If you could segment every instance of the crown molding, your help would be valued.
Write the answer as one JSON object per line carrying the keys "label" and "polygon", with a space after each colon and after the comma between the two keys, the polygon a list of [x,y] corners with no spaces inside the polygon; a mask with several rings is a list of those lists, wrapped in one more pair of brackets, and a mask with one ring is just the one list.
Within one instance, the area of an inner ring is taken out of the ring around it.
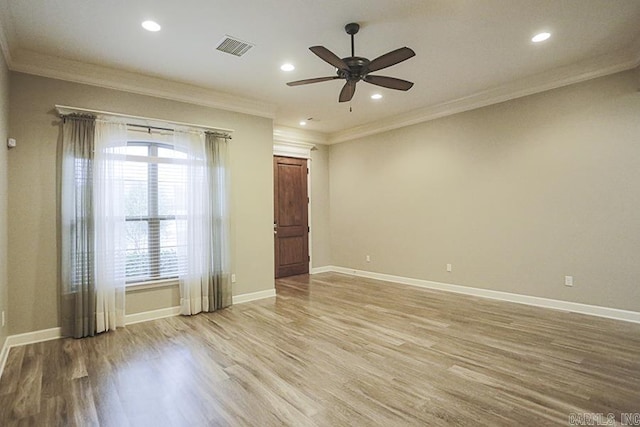
{"label": "crown molding", "polygon": [[635,42],[632,46],[632,51],[635,52],[635,68],[640,67],[640,37],[638,37]]}
{"label": "crown molding", "polygon": [[14,71],[46,77],[145,95],[235,112],[273,119],[275,118],[275,105],[261,101],[239,97],[197,86],[163,79],[122,70],[56,57],[21,49],[14,53],[10,69]]}
{"label": "crown molding", "polygon": [[635,68],[640,65],[640,40],[626,49],[562,67],[546,72],[526,77],[507,84],[488,89],[465,97],[418,109],[402,114],[333,133],[329,135],[328,144],[340,143],[432,120],[534,94],[600,77]]}
{"label": "crown molding", "polygon": [[275,142],[290,144],[306,144],[310,145],[319,144],[327,144],[327,135],[321,132],[299,129],[283,126],[276,125],[273,129],[273,137]]}
{"label": "crown molding", "polygon": [[6,39],[5,34],[2,28],[0,26],[0,49],[4,58],[4,62],[5,62],[7,68],[11,70],[12,68],[13,63],[11,53],[9,49],[7,40]]}
{"label": "crown molding", "polygon": [[311,151],[316,149],[315,145],[311,144],[303,143],[286,143],[274,141],[273,150],[273,155],[278,156],[291,157],[307,159],[311,159]]}
{"label": "crown molding", "polygon": [[[368,136],[490,105],[635,68],[640,66],[640,36],[626,49],[525,78],[457,99],[426,107],[329,134],[280,126],[274,127],[274,139],[284,143],[307,142],[311,144],[334,144]],[[238,97],[209,89],[131,72],[60,58],[21,49],[12,51],[10,46],[15,46],[15,38],[6,0],[0,0],[0,47],[9,70],[167,99],[240,113],[275,119],[275,105],[261,101]]]}
{"label": "crown molding", "polygon": [[13,40],[13,25],[9,17],[10,13],[8,5],[5,0],[0,0],[0,50],[2,51],[6,64],[9,69],[12,69],[13,61],[10,48]]}

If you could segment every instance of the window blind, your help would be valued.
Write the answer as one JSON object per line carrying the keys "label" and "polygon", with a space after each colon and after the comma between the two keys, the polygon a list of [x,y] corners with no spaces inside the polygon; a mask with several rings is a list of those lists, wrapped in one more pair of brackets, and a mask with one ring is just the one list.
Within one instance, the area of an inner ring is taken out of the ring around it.
{"label": "window blind", "polygon": [[187,166],[185,162],[186,155],[169,144],[145,141],[129,141],[127,148],[127,159],[125,163],[125,201],[126,223],[126,277],[128,283],[134,283],[178,277],[186,268],[185,250],[178,245],[178,229],[186,227],[186,209],[184,196],[186,192],[187,180]]}

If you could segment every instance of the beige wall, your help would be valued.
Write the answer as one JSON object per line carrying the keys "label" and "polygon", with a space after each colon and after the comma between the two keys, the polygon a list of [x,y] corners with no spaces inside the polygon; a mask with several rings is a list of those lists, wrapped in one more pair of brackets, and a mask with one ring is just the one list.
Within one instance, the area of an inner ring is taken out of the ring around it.
{"label": "beige wall", "polygon": [[331,265],[330,246],[329,195],[329,146],[317,144],[316,149],[311,152],[311,166],[310,170],[311,188],[311,254],[312,268]]}
{"label": "beige wall", "polygon": [[[312,152],[312,267],[332,265],[551,298],[640,311],[640,265],[635,261],[640,250],[638,182],[640,177],[640,94],[640,69],[329,147],[323,146]],[[237,275],[234,296],[273,288],[272,191],[272,120],[144,96],[12,72],[9,127],[19,146],[8,154],[4,144],[0,149],[0,308],[7,309],[9,328],[0,329],[0,345],[6,335],[57,327],[56,154],[58,127],[53,104],[63,104],[236,129],[231,149],[234,271]],[[178,305],[177,287],[127,292],[128,314]],[[0,66],[0,138],[7,140],[9,72]],[[563,287],[564,275],[575,276],[574,288]],[[445,271],[446,262],[454,265],[451,274]]]}
{"label": "beige wall", "polygon": [[[8,255],[8,235],[7,230],[8,220],[7,216],[8,208],[8,176],[7,172],[8,164],[8,151],[6,143],[8,135],[9,111],[9,73],[2,53],[0,50],[0,311],[4,311],[6,316],[6,321],[9,322],[8,301],[8,275],[7,271]],[[0,325],[0,349],[3,346],[9,329],[7,323],[4,327]]]}
{"label": "beige wall", "polygon": [[[629,71],[330,147],[331,257],[334,265],[415,278],[631,310],[640,311],[640,101],[638,73]],[[574,275],[574,287],[564,287],[564,275]],[[447,263],[454,265],[451,274],[444,271]],[[364,262],[367,254],[371,256],[371,263]]]}
{"label": "beige wall", "polygon": [[131,314],[162,309],[170,307],[177,307],[180,303],[179,285],[148,289],[137,289],[133,288],[127,291],[125,303],[126,304],[125,311],[127,314]]}
{"label": "beige wall", "polygon": [[[56,148],[59,131],[57,119],[53,110],[55,104],[60,104],[235,129],[231,147],[232,193],[232,249],[234,256],[233,270],[238,278],[233,291],[234,295],[273,289],[273,252],[272,229],[273,196],[272,189],[272,120],[145,96],[12,72],[10,127],[12,135],[18,140],[18,147],[11,152],[9,164],[9,180],[12,184],[9,190],[9,300],[12,318],[9,333],[14,334],[58,326],[57,295],[56,192]],[[155,291],[134,292],[127,304],[128,313],[143,311],[178,305],[176,289],[161,288]]]}

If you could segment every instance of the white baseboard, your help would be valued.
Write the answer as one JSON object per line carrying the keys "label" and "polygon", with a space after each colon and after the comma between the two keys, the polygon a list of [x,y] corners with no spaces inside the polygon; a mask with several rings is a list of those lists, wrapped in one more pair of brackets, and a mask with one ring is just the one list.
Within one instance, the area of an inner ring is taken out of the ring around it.
{"label": "white baseboard", "polygon": [[61,337],[61,328],[59,327],[35,331],[26,333],[8,336],[5,345],[12,347],[35,343],[51,340],[57,339]]}
{"label": "white baseboard", "polygon": [[[13,347],[62,338],[60,327],[8,336],[5,341],[0,352],[0,378],[4,369],[8,357],[9,351]],[[179,315],[180,311],[180,307],[170,307],[161,309],[125,315],[125,325],[129,325]],[[268,290],[238,295],[232,297],[233,304],[239,304],[277,296],[274,288]]]}
{"label": "white baseboard", "polygon": [[9,347],[6,342],[6,338],[5,341],[0,351],[0,379],[1,377],[4,369],[8,356],[10,348]]}
{"label": "white baseboard", "polygon": [[240,304],[267,298],[275,297],[276,293],[275,288],[274,289],[270,289],[262,291],[244,294],[237,295],[233,296],[232,300],[233,304]]}
{"label": "white baseboard", "polygon": [[326,271],[339,273],[397,283],[418,287],[457,293],[492,299],[572,312],[630,322],[640,323],[640,312],[631,311],[559,300],[531,296],[499,291],[431,281],[360,270],[337,266],[328,266]]}
{"label": "white baseboard", "polygon": [[13,335],[7,337],[0,353],[0,378],[3,371],[7,360],[10,349],[14,347],[29,344],[52,340],[61,338],[61,328],[59,327]]}
{"label": "white baseboard", "polygon": [[337,267],[329,266],[321,266],[323,267],[319,267],[311,268],[309,274],[313,275],[314,274],[318,274],[322,273],[331,272],[335,270],[333,269]]}
{"label": "white baseboard", "polygon": [[[180,307],[178,306],[126,315],[125,318],[125,325],[129,325],[153,320],[180,315]],[[239,304],[257,300],[276,296],[275,289],[270,289],[270,290],[238,295],[232,297],[233,304]]]}
{"label": "white baseboard", "polygon": [[180,306],[175,307],[171,307],[155,310],[125,315],[125,325],[129,325],[168,317],[176,316],[180,314]]}

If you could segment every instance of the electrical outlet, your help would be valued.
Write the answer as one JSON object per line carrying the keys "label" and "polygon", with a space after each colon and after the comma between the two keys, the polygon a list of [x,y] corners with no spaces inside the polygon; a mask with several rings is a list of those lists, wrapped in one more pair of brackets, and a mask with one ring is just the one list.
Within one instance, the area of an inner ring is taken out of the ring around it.
{"label": "electrical outlet", "polygon": [[236,276],[237,275],[233,274],[231,276],[231,281],[232,283],[236,283]]}
{"label": "electrical outlet", "polygon": [[3,310],[1,314],[1,319],[2,327],[6,326],[5,325],[5,311]]}
{"label": "electrical outlet", "polygon": [[565,276],[565,286],[572,287],[573,285],[573,276]]}
{"label": "electrical outlet", "polygon": [[452,272],[452,264],[446,264],[446,271],[448,272]]}
{"label": "electrical outlet", "polygon": [[371,258],[370,255],[366,255],[366,262],[371,262]]}

